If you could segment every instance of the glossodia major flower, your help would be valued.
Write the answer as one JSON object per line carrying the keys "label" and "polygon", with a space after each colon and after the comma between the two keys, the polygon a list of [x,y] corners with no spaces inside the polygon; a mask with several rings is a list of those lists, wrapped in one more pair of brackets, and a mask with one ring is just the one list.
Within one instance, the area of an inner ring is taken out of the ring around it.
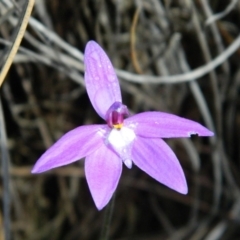
{"label": "glossodia major flower", "polygon": [[121,175],[123,164],[130,169],[133,163],[157,181],[182,194],[186,194],[188,190],[185,177],[182,169],[177,158],[174,153],[170,148],[161,138],[190,137],[193,133],[202,136],[213,136],[213,133],[198,123],[171,114],[160,112],[146,112],[137,114],[129,117],[128,108],[122,104],[122,98],[119,83],[113,67],[109,59],[103,49],[95,41],[89,41],[86,47],[84,60],[85,66],[85,79],[86,89],[92,104],[98,115],[107,122],[103,125],[89,125],[77,127],[64,135],[51,147],[42,155],[33,168],[32,173],[40,173],[58,167],[72,163],[85,157],[85,174],[90,191],[97,208],[100,210],[108,203],[116,189]]}

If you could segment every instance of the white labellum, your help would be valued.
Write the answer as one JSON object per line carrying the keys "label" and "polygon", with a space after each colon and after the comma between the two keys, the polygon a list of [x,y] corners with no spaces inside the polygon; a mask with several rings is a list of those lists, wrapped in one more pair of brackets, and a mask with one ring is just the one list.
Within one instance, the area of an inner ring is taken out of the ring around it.
{"label": "white labellum", "polygon": [[133,130],[125,127],[122,127],[120,130],[116,129],[112,129],[110,133],[107,138],[108,143],[111,145],[116,152],[121,158],[127,167],[130,168],[132,167],[131,152],[133,142],[136,136]]}

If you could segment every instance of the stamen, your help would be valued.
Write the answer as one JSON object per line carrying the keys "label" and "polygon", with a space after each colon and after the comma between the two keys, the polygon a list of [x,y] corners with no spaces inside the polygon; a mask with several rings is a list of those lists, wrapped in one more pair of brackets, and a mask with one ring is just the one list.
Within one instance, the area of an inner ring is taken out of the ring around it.
{"label": "stamen", "polygon": [[112,104],[112,105],[107,112],[106,116],[106,120],[108,124],[109,127],[113,128],[118,129],[118,130],[122,128],[124,120],[124,117],[128,116],[129,113],[127,107],[120,102],[116,102]]}
{"label": "stamen", "polygon": [[123,124],[113,124],[113,126],[114,128],[119,130],[120,129],[123,127]]}

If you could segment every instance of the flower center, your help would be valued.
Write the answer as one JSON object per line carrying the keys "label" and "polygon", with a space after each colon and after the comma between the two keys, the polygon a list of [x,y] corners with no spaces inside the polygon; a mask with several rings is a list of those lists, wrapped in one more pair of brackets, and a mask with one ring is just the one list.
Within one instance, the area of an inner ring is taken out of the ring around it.
{"label": "flower center", "polygon": [[121,158],[122,160],[128,168],[131,168],[132,166],[131,153],[133,143],[136,136],[133,130],[129,128],[125,127],[120,128],[122,129],[117,129],[113,128],[109,134],[107,138],[107,142],[112,148]]}
{"label": "flower center", "polygon": [[124,117],[127,117],[129,114],[127,107],[120,102],[114,102],[107,112],[106,116],[105,118],[109,127],[112,128],[106,140],[106,144],[108,144],[119,156],[127,167],[130,168],[132,167],[131,152],[134,140],[136,136],[133,130],[129,128],[123,126],[124,121]]}
{"label": "flower center", "polygon": [[120,102],[116,102],[112,104],[112,105],[107,112],[106,117],[107,118],[105,118],[109,127],[114,128],[119,130],[123,127],[124,117],[128,116],[129,114],[127,107]]}
{"label": "flower center", "polygon": [[113,128],[117,129],[121,129],[123,125],[123,121],[124,117],[123,119],[123,114],[120,113],[114,110],[111,115],[111,119]]}

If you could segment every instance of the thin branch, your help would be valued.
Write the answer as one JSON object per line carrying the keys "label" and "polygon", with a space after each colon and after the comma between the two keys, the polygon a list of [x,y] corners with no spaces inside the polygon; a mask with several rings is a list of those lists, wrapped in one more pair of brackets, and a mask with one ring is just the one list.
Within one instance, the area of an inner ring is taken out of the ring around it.
{"label": "thin branch", "polygon": [[0,88],[7,74],[15,56],[17,52],[23,37],[32,11],[34,4],[34,0],[28,0],[28,2],[24,5],[26,6],[20,19],[19,20],[19,26],[17,26],[15,35],[16,35],[15,39],[9,53],[4,65],[1,71],[0,76]]}
{"label": "thin branch", "polygon": [[141,74],[143,73],[138,61],[137,55],[135,47],[136,39],[136,28],[139,16],[140,10],[141,7],[138,7],[134,14],[134,15],[131,27],[130,36],[131,55],[131,57],[135,71],[139,74]]}
{"label": "thin branch", "polygon": [[231,45],[223,52],[210,62],[187,73],[169,76],[166,76],[158,77],[146,75],[139,75],[116,69],[118,76],[124,80],[132,82],[141,83],[163,84],[173,84],[192,81],[193,79],[197,79],[207,74],[220,65],[225,61],[233,54],[235,53],[240,46],[240,34]]}
{"label": "thin branch", "polygon": [[5,240],[10,240],[11,238],[10,223],[11,225],[10,214],[10,206],[11,204],[10,189],[9,164],[10,160],[7,143],[7,138],[5,128],[6,130],[5,125],[1,100],[0,98],[0,135],[1,159],[2,167],[3,187],[3,206],[4,226],[4,230]]}
{"label": "thin branch", "polygon": [[235,6],[239,1],[240,0],[232,0],[226,8],[225,10],[220,13],[210,16],[207,20],[205,24],[208,25],[216,21],[221,19],[222,18],[223,18],[233,10]]}

